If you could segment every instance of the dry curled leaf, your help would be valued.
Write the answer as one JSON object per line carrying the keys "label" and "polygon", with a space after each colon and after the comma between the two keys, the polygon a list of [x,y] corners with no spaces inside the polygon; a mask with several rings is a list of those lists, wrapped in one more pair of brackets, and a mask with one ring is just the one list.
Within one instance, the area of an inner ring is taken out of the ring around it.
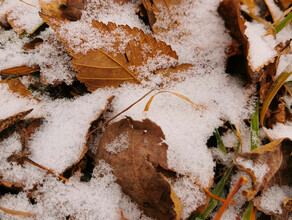
{"label": "dry curled leaf", "polygon": [[24,111],[13,115],[5,119],[0,120],[0,132],[1,132],[11,126],[15,124],[21,120],[22,120],[34,109],[29,109],[31,110]]}
{"label": "dry curled leaf", "polygon": [[[169,45],[161,41],[157,41],[155,38],[148,34],[143,33],[143,31],[137,28],[131,28],[126,25],[120,25],[118,26],[109,22],[107,25],[101,22],[96,21],[92,21],[92,27],[106,36],[110,36],[115,39],[113,43],[115,51],[109,51],[106,44],[102,48],[89,50],[85,54],[81,53],[75,53],[68,43],[66,39],[60,38],[67,47],[67,49],[73,57],[71,63],[75,70],[79,73],[77,77],[79,81],[84,82],[90,91],[93,91],[100,87],[111,86],[118,87],[122,82],[140,83],[142,78],[148,78],[142,76],[139,69],[151,59],[156,59],[163,57],[169,60],[177,60],[177,54],[173,51]],[[64,22],[54,19],[49,16],[41,14],[41,18],[55,30],[58,37],[60,25],[64,25]],[[126,39],[122,36],[126,36],[130,39],[128,43],[122,42]]]}
{"label": "dry curled leaf", "polygon": [[246,20],[241,16],[240,9],[240,1],[236,0],[224,0],[219,4],[218,11],[220,15],[221,15],[225,22],[227,29],[229,29],[231,36],[238,42],[240,50],[243,56],[243,61],[242,59],[241,63],[244,63],[245,74],[247,74],[249,78],[252,78],[253,74],[253,72],[248,63],[247,57],[248,55],[249,44],[247,36],[244,34],[246,28],[245,24]]}
{"label": "dry curled leaf", "polygon": [[129,117],[109,125],[101,137],[95,161],[97,163],[101,160],[103,160],[111,165],[117,178],[117,182],[121,185],[123,191],[132,198],[147,215],[156,219],[180,219],[182,208],[179,198],[177,197],[170,184],[164,176],[156,170],[159,168],[168,169],[167,158],[167,146],[163,141],[165,137],[160,127],[148,119],[141,121],[135,121]]}
{"label": "dry curled leaf", "polygon": [[[234,162],[236,166],[240,169],[244,170],[250,177],[253,183],[252,187],[248,190],[243,191],[243,195],[247,197],[249,201],[254,198],[259,191],[265,191],[267,188],[277,184],[281,186],[284,185],[288,185],[292,184],[292,178],[291,174],[292,166],[291,161],[292,145],[292,141],[289,139],[279,139],[252,151],[247,153],[240,154],[235,158]],[[247,163],[253,166],[247,167],[246,163]]]}

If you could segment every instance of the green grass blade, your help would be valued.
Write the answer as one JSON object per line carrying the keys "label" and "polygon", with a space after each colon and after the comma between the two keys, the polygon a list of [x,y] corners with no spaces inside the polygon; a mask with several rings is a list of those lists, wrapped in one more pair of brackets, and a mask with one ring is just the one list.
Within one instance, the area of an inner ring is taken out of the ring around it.
{"label": "green grass blade", "polygon": [[[194,220],[199,219],[203,220],[207,218],[209,214],[213,211],[218,204],[218,200],[214,199],[215,198],[210,198],[210,200],[208,206],[205,211],[201,213],[197,213],[190,216],[189,220]],[[228,180],[234,166],[234,164],[232,164],[225,173],[221,179],[212,191],[213,194],[219,197],[221,197],[224,187],[227,181]]]}
{"label": "green grass blade", "polygon": [[215,134],[217,142],[217,145],[220,150],[223,154],[225,157],[227,154],[226,149],[224,144],[219,133],[218,129],[215,129]]}
{"label": "green grass blade", "polygon": [[275,26],[275,30],[276,34],[280,32],[284,27],[292,21],[292,12],[290,12],[279,24]]}
{"label": "green grass blade", "polygon": [[254,202],[250,201],[246,211],[242,219],[243,220],[250,220],[251,218],[252,213],[253,209],[253,203]]}
{"label": "green grass blade", "polygon": [[254,112],[251,118],[251,123],[250,127],[251,135],[251,150],[257,149],[259,146],[259,104],[257,100],[255,107]]}

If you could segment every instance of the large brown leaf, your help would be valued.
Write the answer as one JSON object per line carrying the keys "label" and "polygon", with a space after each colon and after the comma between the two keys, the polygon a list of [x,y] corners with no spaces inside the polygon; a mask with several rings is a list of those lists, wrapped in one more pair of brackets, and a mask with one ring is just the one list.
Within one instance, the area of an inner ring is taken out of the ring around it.
{"label": "large brown leaf", "polygon": [[[87,51],[86,54],[79,53],[75,53],[68,43],[66,39],[60,38],[67,47],[67,49],[73,57],[72,65],[79,74],[78,74],[77,78],[87,86],[90,91],[93,91],[99,87],[112,86],[118,87],[122,82],[140,83],[142,78],[146,78],[142,76],[138,68],[145,64],[151,59],[156,59],[160,57],[167,57],[169,60],[178,58],[176,53],[172,50],[170,46],[163,42],[155,40],[155,38],[148,34],[143,33],[143,31],[137,28],[131,28],[126,25],[120,25],[118,26],[109,22],[107,25],[101,22],[96,21],[92,21],[92,27],[97,29],[106,36],[111,36],[115,38],[114,47],[119,49],[117,51],[109,52],[108,49],[108,45],[104,45],[102,48],[94,49]],[[62,20],[57,20],[47,15],[41,14],[42,19],[51,27],[55,30],[59,37],[59,27],[63,24]],[[126,36],[132,39],[125,46],[123,50],[121,47],[125,43],[121,40],[121,36]]]}
{"label": "large brown leaf", "polygon": [[97,163],[102,159],[111,165],[117,178],[117,182],[121,185],[123,191],[131,197],[147,215],[156,219],[180,219],[182,207],[179,199],[174,192],[170,184],[164,176],[155,169],[159,167],[167,170],[167,150],[168,146],[163,142],[164,135],[160,127],[148,119],[141,121],[135,121],[129,117],[109,125],[101,137],[95,161]]}

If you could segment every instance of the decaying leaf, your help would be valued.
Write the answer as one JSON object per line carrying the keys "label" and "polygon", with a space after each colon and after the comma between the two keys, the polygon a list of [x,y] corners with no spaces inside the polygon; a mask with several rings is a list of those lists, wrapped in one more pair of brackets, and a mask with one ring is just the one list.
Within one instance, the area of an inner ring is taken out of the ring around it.
{"label": "decaying leaf", "polygon": [[23,85],[19,78],[13,78],[11,79],[7,79],[0,81],[0,83],[7,83],[11,92],[16,93],[23,97],[31,98],[32,97],[32,93]]}
{"label": "decaying leaf", "polygon": [[16,114],[5,119],[0,120],[0,132],[1,132],[7,128],[15,124],[21,120],[22,120],[34,109],[29,109],[31,110],[24,111]]}
{"label": "decaying leaf", "polygon": [[15,67],[5,69],[0,71],[1,74],[6,74],[15,76],[26,75],[37,72],[37,71],[41,71],[40,70],[39,66],[30,66],[23,65]]}
{"label": "decaying leaf", "polygon": [[267,188],[277,184],[281,186],[286,185],[292,184],[292,179],[291,172],[292,166],[291,162],[292,142],[290,139],[279,139],[252,151],[247,153],[239,154],[234,160],[235,165],[239,168],[245,171],[250,177],[253,183],[252,187],[248,190],[243,191],[243,195],[249,200],[253,199],[259,191],[265,191]]}
{"label": "decaying leaf", "polygon": [[168,169],[167,158],[167,150],[168,146],[163,141],[165,137],[160,127],[148,119],[141,121],[135,121],[129,117],[109,125],[101,137],[95,161],[97,163],[102,159],[111,165],[117,178],[117,182],[121,185],[123,191],[131,197],[147,215],[156,219],[180,219],[182,208],[179,198],[177,197],[170,184],[164,176],[155,169],[159,167],[164,169]]}
{"label": "decaying leaf", "polygon": [[[68,43],[66,39],[60,38],[67,47],[67,49],[73,57],[71,64],[79,74],[78,74],[77,78],[87,86],[89,91],[93,91],[100,87],[111,86],[118,87],[122,82],[140,83],[142,78],[148,78],[141,76],[141,70],[142,66],[147,64],[147,61],[161,57],[165,57],[170,60],[177,60],[177,54],[173,51],[169,45],[161,41],[157,41],[155,38],[148,34],[143,33],[143,31],[137,28],[131,28],[126,25],[120,25],[118,26],[109,22],[106,26],[104,23],[96,21],[92,21],[92,27],[105,35],[113,37],[115,40],[110,44],[114,44],[114,48],[120,50],[114,51],[109,51],[107,45],[105,45],[101,48],[89,50],[85,54],[79,53],[75,53]],[[50,27],[54,29],[59,37],[60,26],[65,24],[61,20],[57,20],[47,15],[40,14],[42,18]],[[125,36],[130,40],[125,44]]]}
{"label": "decaying leaf", "polygon": [[236,0],[223,0],[219,5],[218,10],[219,14],[223,17],[226,26],[230,31],[231,36],[238,42],[240,49],[241,52],[242,50],[243,59],[245,60],[242,62],[246,64],[245,68],[249,78],[253,78],[253,72],[249,65],[248,66],[248,61],[247,59],[248,55],[249,43],[247,37],[244,33],[246,28],[245,24],[243,24],[247,21],[241,16],[240,9],[240,1]]}
{"label": "decaying leaf", "polygon": [[37,37],[35,38],[29,42],[24,44],[23,49],[26,51],[32,50],[35,49],[35,48],[43,43],[43,39]]}
{"label": "decaying leaf", "polygon": [[292,0],[279,0],[275,2],[279,3],[277,4],[281,4],[280,5],[284,11],[288,9],[290,6],[291,8],[292,2]]}
{"label": "decaying leaf", "polygon": [[[181,3],[181,0],[141,0],[142,4],[137,8],[137,13],[143,18],[147,20],[151,28],[154,33],[158,33],[164,31],[175,28],[176,25],[179,25],[179,23],[174,17],[172,13],[171,8],[173,6],[175,6]],[[161,28],[155,25],[158,21],[168,27]],[[168,15],[166,19],[165,17],[165,13],[162,12],[165,11],[169,16]]]}
{"label": "decaying leaf", "polygon": [[82,14],[81,10],[85,7],[87,0],[64,0],[54,1],[47,3],[46,1],[40,0],[39,1],[40,5],[43,12],[48,15],[57,18],[68,19],[72,21],[75,21],[80,19],[82,15]]}

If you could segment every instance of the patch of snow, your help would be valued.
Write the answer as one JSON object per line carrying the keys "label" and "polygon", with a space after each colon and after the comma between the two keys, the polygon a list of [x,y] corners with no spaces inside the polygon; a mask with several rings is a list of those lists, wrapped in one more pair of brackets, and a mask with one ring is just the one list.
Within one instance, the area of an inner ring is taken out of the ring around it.
{"label": "patch of snow", "polygon": [[177,195],[179,197],[183,207],[182,218],[183,219],[187,219],[193,211],[194,211],[199,207],[205,204],[207,198],[205,193],[202,189],[202,188],[197,185],[187,177],[183,177],[178,179],[172,184],[173,189]]}
{"label": "patch of snow", "polygon": [[237,163],[242,166],[246,169],[248,169],[252,171],[257,179],[257,182],[261,183],[263,180],[263,178],[269,170],[269,168],[267,164],[263,164],[259,162],[253,162],[252,160],[248,160],[240,157],[239,156],[236,160]]}
{"label": "patch of snow", "polygon": [[123,134],[123,133],[121,134],[117,137],[109,144],[108,143],[105,147],[108,152],[115,154],[120,152],[128,148],[128,143],[129,145],[128,138],[127,134]]}
{"label": "patch of snow", "polygon": [[108,99],[111,95],[105,90],[98,90],[93,93],[71,100],[66,100],[60,99],[47,104],[46,106],[48,113],[46,120],[40,127],[38,131],[34,134],[29,145],[31,152],[30,158],[36,162],[58,173],[62,172],[67,168],[77,162],[83,151],[85,146],[87,133],[91,122],[95,120],[105,107]]}
{"label": "patch of snow", "polygon": [[291,121],[287,121],[286,124],[278,123],[275,125],[274,125],[272,129],[266,129],[267,134],[272,138],[275,139],[284,138],[288,138],[292,139],[292,123]]}
{"label": "patch of snow", "polygon": [[276,185],[269,188],[263,193],[261,198],[260,201],[260,205],[262,209],[267,211],[268,212],[272,212],[278,214],[282,214],[283,211],[282,208],[283,201],[287,198],[291,197],[292,195],[292,188],[287,186],[281,187],[277,185]]}
{"label": "patch of snow", "polygon": [[272,60],[277,54],[277,53],[274,49],[277,44],[272,35],[270,35],[266,36],[266,30],[264,25],[259,23],[255,21],[251,22],[245,22],[246,30],[245,29],[245,34],[248,38],[248,40],[250,44],[248,55],[249,63],[254,70],[258,69],[260,67],[266,63]]}

